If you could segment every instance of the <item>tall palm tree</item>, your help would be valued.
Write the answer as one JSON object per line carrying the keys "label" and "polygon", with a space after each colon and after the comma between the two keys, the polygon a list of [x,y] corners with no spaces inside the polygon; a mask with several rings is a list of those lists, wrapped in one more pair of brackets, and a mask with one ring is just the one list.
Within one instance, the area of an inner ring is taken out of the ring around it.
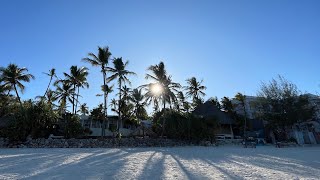
{"label": "tall palm tree", "polygon": [[14,89],[15,92],[19,102],[22,108],[22,103],[17,88],[19,88],[22,93],[25,89],[25,86],[21,83],[24,82],[30,82],[31,79],[35,79],[35,77],[31,74],[28,73],[28,69],[24,67],[23,68],[19,68],[16,64],[10,64],[5,68],[1,67],[0,70],[1,76],[0,78],[3,83],[3,86],[9,88]]}
{"label": "tall palm tree", "polygon": [[50,80],[44,95],[42,96],[46,96],[47,93],[50,87],[51,83],[53,79],[53,77],[56,77],[57,78],[56,74],[56,70],[57,69],[53,68],[49,70],[49,73],[43,73],[49,76],[50,78]]}
{"label": "tall palm tree", "polygon": [[[108,96],[112,91],[113,93],[113,84],[112,86],[104,85],[106,86],[102,85],[101,88],[101,90],[103,93],[104,96],[105,94],[106,100],[105,102],[107,103]],[[103,119],[102,123],[102,127],[105,127],[105,121],[107,121],[108,125],[107,123],[107,127],[109,127],[109,121]],[[106,129],[102,128],[101,135],[102,137],[105,136],[105,130]],[[95,96],[102,96],[102,94],[98,94]],[[106,118],[107,118],[107,116],[103,117]],[[105,113],[104,110],[103,112]]]}
{"label": "tall palm tree", "polygon": [[246,106],[245,104],[246,96],[241,93],[237,93],[235,96],[235,99],[239,101],[241,106],[242,106],[243,111],[244,115],[244,141],[246,137],[246,136],[247,116]]}
{"label": "tall palm tree", "polygon": [[203,80],[199,81],[194,77],[187,79],[186,81],[188,85],[184,87],[186,88],[187,94],[186,92],[187,97],[192,97],[194,103],[194,107],[195,106],[199,105],[200,102],[202,102],[202,97],[206,95],[204,91],[205,89],[206,91],[206,86],[202,85],[203,84]]}
{"label": "tall palm tree", "polygon": [[70,74],[64,73],[65,76],[68,81],[73,85],[73,89],[76,91],[77,89],[77,93],[74,93],[73,98],[72,96],[73,101],[72,106],[73,104],[72,111],[75,115],[76,114],[80,88],[89,88],[89,85],[87,81],[88,72],[88,68],[84,67],[77,68],[79,67],[75,66],[71,66],[70,70]]}
{"label": "tall palm tree", "polygon": [[172,81],[171,76],[167,75],[167,70],[166,72],[165,66],[163,62],[161,62],[158,64],[150,66],[147,70],[151,71],[151,74],[147,73],[145,78],[148,79],[155,81],[156,82],[151,83],[141,86],[142,87],[147,87],[147,90],[150,90],[152,96],[152,90],[154,87],[161,88],[161,92],[157,94],[153,93],[154,95],[160,97],[157,99],[161,99],[164,110],[166,108],[166,104],[168,101],[169,105],[172,102],[176,101],[175,91],[176,92],[178,92],[178,89],[182,86],[178,83],[176,83]]}
{"label": "tall palm tree", "polygon": [[[97,66],[101,68],[101,71],[103,75],[103,85],[105,88],[107,84],[106,82],[106,78],[107,66],[110,58],[112,54],[111,53],[109,50],[109,48],[107,47],[101,48],[103,47],[98,47],[98,54],[96,55],[93,53],[88,53],[88,57],[81,59],[85,62],[89,63],[93,66]],[[107,91],[104,91],[104,114],[107,122]],[[102,129],[104,129],[103,127]]]}
{"label": "tall palm tree", "polygon": [[[172,81],[171,76],[167,75],[167,70],[166,72],[165,66],[163,62],[159,62],[161,63],[155,65],[151,65],[148,69],[151,73],[146,74],[146,79],[150,79],[154,81],[156,81],[155,82],[140,86],[146,88],[147,92],[146,95],[148,98],[146,99],[153,99],[156,103],[155,105],[159,106],[158,105],[160,99],[162,102],[164,114],[165,113],[166,105],[167,102],[171,107],[171,103],[176,101],[176,97],[175,93],[179,91],[179,88],[181,88],[181,85]],[[162,125],[162,132],[161,136],[163,136],[166,120],[165,122],[165,118]]]}
{"label": "tall palm tree", "polygon": [[116,79],[118,80],[119,90],[119,97],[118,110],[119,111],[118,116],[118,121],[121,122],[121,126],[122,125],[121,114],[122,93],[122,83],[126,83],[131,84],[131,83],[127,76],[130,75],[136,75],[135,73],[126,69],[129,63],[129,61],[127,61],[124,63],[121,57],[119,58],[115,58],[113,61],[114,68],[113,66],[113,68],[109,67],[108,66],[108,71],[112,72],[113,73],[107,80],[108,82],[112,81]]}
{"label": "tall palm tree", "polygon": [[159,111],[159,106],[161,102],[161,98],[160,95],[162,94],[158,93],[154,93],[154,90],[152,89],[156,89],[153,87],[161,87],[157,84],[159,83],[149,83],[149,84],[141,86],[139,87],[143,87],[146,92],[144,96],[145,96],[145,101],[147,105],[153,104],[153,108],[155,112]]}

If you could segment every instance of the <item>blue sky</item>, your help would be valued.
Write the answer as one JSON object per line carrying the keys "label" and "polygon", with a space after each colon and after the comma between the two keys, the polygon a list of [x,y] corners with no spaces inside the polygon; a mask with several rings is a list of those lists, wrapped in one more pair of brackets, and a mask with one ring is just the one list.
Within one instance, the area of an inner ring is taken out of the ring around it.
{"label": "blue sky", "polygon": [[141,1],[137,0],[103,1],[93,0],[87,1],[73,0],[37,1],[31,0],[27,1],[3,0],[0,4],[0,66],[6,66],[11,62],[30,68],[30,72],[36,76],[36,80],[28,84],[23,98],[28,99],[44,93],[49,78],[42,73],[47,71],[53,67],[57,69],[58,75],[62,77],[62,72],[67,72],[71,65],[86,66],[90,69],[89,81],[90,89],[80,91],[83,97],[80,101],[85,102],[92,108],[102,101],[102,97],[94,97],[99,92],[102,78],[98,69],[80,61],[89,52],[97,52],[97,46],[109,46],[114,57],[122,57],[130,62],[129,69],[134,71],[139,75],[132,78],[133,88],[146,82],[144,78],[148,66],[164,61],[174,81],[184,84],[185,79],[194,76],[203,80],[207,88],[207,98],[217,95],[219,99],[225,96],[233,97],[238,91],[250,95],[255,95],[262,81],[268,81],[279,74],[298,85],[299,89],[304,92],[317,93],[320,89],[320,78],[319,74],[320,62],[320,1],[315,0],[299,1],[292,0],[248,1],[229,0],[223,1],[193,1],[183,0]]}

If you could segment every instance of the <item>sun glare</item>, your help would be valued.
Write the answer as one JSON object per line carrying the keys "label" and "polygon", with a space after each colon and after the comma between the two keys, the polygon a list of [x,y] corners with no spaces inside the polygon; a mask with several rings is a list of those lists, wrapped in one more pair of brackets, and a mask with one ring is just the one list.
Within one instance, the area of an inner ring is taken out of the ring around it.
{"label": "sun glare", "polygon": [[163,87],[159,84],[153,84],[151,87],[151,91],[154,95],[158,96],[161,95],[162,91],[163,91]]}

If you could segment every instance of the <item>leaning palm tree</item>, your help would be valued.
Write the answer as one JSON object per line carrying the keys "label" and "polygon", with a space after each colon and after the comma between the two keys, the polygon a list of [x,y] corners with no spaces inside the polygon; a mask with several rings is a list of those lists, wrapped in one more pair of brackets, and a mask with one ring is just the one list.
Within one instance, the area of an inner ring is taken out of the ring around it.
{"label": "leaning palm tree", "polygon": [[127,61],[124,63],[121,57],[119,58],[115,58],[113,61],[114,68],[108,67],[108,71],[112,72],[113,73],[107,80],[108,82],[112,81],[116,79],[118,80],[119,90],[119,97],[118,110],[119,111],[118,116],[118,121],[121,122],[121,110],[122,94],[122,84],[125,83],[131,84],[131,83],[127,76],[130,75],[136,75],[135,73],[126,69],[129,62],[130,61]]}
{"label": "leaning palm tree", "polygon": [[202,102],[202,97],[206,95],[204,91],[205,89],[206,91],[206,86],[202,86],[203,80],[199,81],[194,77],[191,78],[186,80],[186,81],[188,85],[186,87],[185,85],[185,90],[188,92],[186,93],[187,97],[192,97],[194,105],[195,106],[200,105],[198,104]]}
{"label": "leaning palm tree", "polygon": [[56,74],[56,70],[57,69],[53,68],[49,70],[49,73],[43,73],[49,76],[50,78],[49,83],[46,90],[44,95],[42,96],[46,96],[46,95],[50,87],[51,83],[53,79],[53,77],[56,77],[57,78]]}
{"label": "leaning palm tree", "polygon": [[1,67],[0,70],[1,77],[0,78],[3,83],[3,86],[6,87],[13,89],[15,92],[19,102],[22,108],[22,103],[17,88],[19,88],[22,93],[25,89],[25,86],[21,83],[24,82],[30,82],[31,79],[35,79],[35,77],[31,74],[27,73],[28,71],[28,69],[24,67],[23,68],[19,68],[16,64],[10,64],[5,68]]}
{"label": "leaning palm tree", "polygon": [[[83,58],[82,60],[89,63],[93,66],[97,66],[101,68],[101,71],[103,75],[103,87],[106,87],[107,83],[106,82],[106,75],[107,69],[106,69],[110,58],[111,56],[111,52],[110,52],[108,47],[103,47],[105,48],[99,47],[98,48],[98,54],[96,55],[93,53],[89,53],[87,58]],[[104,91],[104,114],[107,121],[107,91]]]}
{"label": "leaning palm tree", "polygon": [[89,88],[89,85],[87,81],[88,72],[88,68],[84,67],[77,68],[79,67],[76,66],[71,66],[70,70],[70,74],[64,73],[65,76],[68,81],[72,84],[73,88],[76,92],[77,89],[77,93],[74,93],[73,98],[72,96],[73,101],[72,106],[72,113],[75,114],[76,114],[80,88]]}

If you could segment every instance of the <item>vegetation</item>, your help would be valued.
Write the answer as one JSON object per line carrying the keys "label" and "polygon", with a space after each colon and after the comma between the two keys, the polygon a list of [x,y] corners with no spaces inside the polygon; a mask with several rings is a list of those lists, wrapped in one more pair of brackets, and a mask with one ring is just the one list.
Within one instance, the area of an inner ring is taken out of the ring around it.
{"label": "vegetation", "polygon": [[204,80],[198,81],[195,76],[191,78],[186,80],[186,81],[188,85],[184,87],[187,91],[186,95],[188,96],[186,97],[192,97],[192,103],[193,109],[197,107],[198,105],[203,104],[204,101],[202,97],[206,95],[204,91],[205,89],[206,91],[206,87],[202,85],[203,81]]}
{"label": "vegetation", "polygon": [[[101,136],[105,137],[105,130],[108,126],[113,132],[119,131],[123,124],[137,126],[144,120],[152,120],[153,124],[152,129],[160,136],[195,141],[205,140],[213,141],[215,132],[219,126],[220,119],[213,117],[199,117],[192,114],[193,110],[204,103],[206,87],[203,80],[199,80],[195,77],[187,78],[185,87],[174,81],[167,71],[164,62],[149,66],[145,77],[148,83],[135,88],[131,87],[131,76],[136,74],[128,69],[129,62],[119,58],[112,59],[112,67],[110,67],[111,53],[108,47],[98,47],[98,54],[90,53],[83,61],[100,68],[102,75],[102,83],[95,86],[101,87],[102,93],[96,96],[103,96],[103,103],[90,110],[86,103],[82,102],[80,90],[84,88],[89,88],[89,83],[87,79],[89,75],[89,69],[85,67],[71,66],[69,72],[63,72],[63,79],[58,78],[56,71],[53,67],[47,74],[50,78],[44,94],[38,96],[33,100],[21,100],[21,95],[26,88],[26,84],[35,78],[32,74],[28,73],[28,69],[19,67],[13,63],[0,68],[0,136],[8,137],[15,141],[25,140],[29,135],[33,138],[46,138],[51,134],[62,135],[67,138],[82,137],[91,133],[89,128],[84,129],[80,122],[79,115],[88,115],[91,122],[101,124]],[[315,109],[310,103],[307,96],[301,94],[294,84],[280,76],[267,83],[263,83],[259,92],[259,100],[256,104],[257,111],[254,117],[267,121],[269,128],[276,132],[286,132],[292,125],[312,119],[315,113]],[[245,95],[239,93],[232,99],[224,97],[219,101],[217,97],[210,98],[209,101],[237,122],[236,127],[243,129],[243,135],[246,136],[247,127],[247,116],[248,112]],[[111,126],[107,114],[108,106],[118,117],[118,124]],[[108,96],[113,90],[115,81],[118,92],[118,99],[112,99],[108,103]],[[148,117],[147,108],[149,104],[153,106],[152,116]],[[234,101],[239,102],[236,107]]]}
{"label": "vegetation", "polygon": [[260,117],[268,122],[268,126],[273,130],[278,139],[286,139],[285,134],[287,128],[291,128],[293,124],[302,122],[313,118],[315,114],[315,109],[310,103],[307,96],[301,94],[296,85],[280,76],[276,79],[272,79],[269,83],[263,83],[259,93],[260,101],[258,105],[259,110],[257,112]]}

